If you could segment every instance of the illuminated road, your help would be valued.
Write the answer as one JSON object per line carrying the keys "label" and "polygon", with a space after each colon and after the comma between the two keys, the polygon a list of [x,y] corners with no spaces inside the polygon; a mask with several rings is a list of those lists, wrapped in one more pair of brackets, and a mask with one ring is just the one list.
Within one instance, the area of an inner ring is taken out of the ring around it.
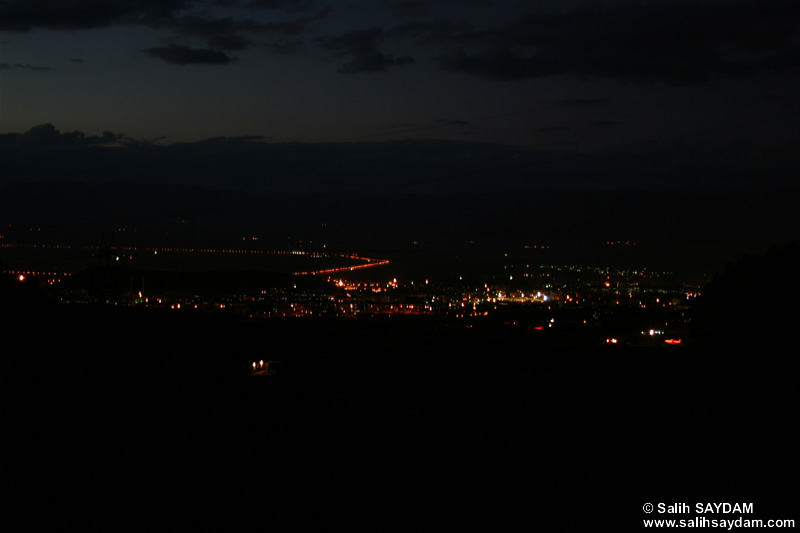
{"label": "illuminated road", "polygon": [[390,264],[389,260],[383,260],[367,258],[353,255],[331,254],[336,256],[366,262],[363,264],[346,267],[340,267],[316,271],[296,272],[292,273],[295,275],[306,275],[329,274],[333,273],[351,271]]}

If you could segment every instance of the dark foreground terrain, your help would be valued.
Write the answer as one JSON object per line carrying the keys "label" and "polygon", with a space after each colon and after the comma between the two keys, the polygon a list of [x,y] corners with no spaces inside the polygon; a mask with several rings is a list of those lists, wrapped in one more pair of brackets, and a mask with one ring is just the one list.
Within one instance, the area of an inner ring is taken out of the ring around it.
{"label": "dark foreground terrain", "polygon": [[[88,497],[112,500],[145,490],[150,501],[165,504],[174,492],[240,498],[258,491],[285,490],[279,471],[306,488],[290,494],[311,502],[318,496],[354,507],[374,505],[410,513],[434,511],[441,516],[487,513],[501,519],[522,513],[534,521],[598,515],[641,526],[641,504],[650,501],[776,501],[765,497],[796,477],[796,362],[774,342],[714,344],[661,348],[607,347],[569,333],[520,331],[500,323],[466,329],[438,319],[289,319],[246,323],[227,316],[83,305],[57,306],[41,302],[5,314],[3,357],[11,384],[5,433],[16,473],[12,482],[19,491],[33,490],[46,480],[54,500],[84,488]],[[257,360],[274,361],[275,376],[252,376],[248,369]]]}

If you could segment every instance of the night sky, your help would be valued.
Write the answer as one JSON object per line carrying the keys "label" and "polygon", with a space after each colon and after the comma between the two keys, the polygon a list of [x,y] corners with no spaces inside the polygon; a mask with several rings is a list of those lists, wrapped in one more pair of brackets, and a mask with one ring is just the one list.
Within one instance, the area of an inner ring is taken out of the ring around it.
{"label": "night sky", "polygon": [[[747,170],[761,175],[738,179],[751,184],[790,185],[798,167],[795,131],[800,113],[800,7],[793,1],[718,0],[674,1],[559,1],[403,0],[332,2],[321,0],[121,0],[3,0],[0,4],[1,76],[0,133],[23,133],[48,122],[58,133],[82,132],[72,144],[192,143],[226,136],[230,143],[337,143],[345,141],[442,140],[513,147],[513,156],[551,166],[555,158],[591,155],[583,170],[601,161],[627,159],[625,184],[648,185],[643,169],[649,164],[691,168],[697,174]],[[581,184],[594,181],[585,172]]]}

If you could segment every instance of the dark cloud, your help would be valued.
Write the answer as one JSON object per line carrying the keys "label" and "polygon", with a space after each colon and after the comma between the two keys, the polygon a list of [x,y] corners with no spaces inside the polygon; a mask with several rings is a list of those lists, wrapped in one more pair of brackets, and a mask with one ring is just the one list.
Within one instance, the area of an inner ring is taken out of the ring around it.
{"label": "dark cloud", "polygon": [[325,8],[313,13],[282,22],[272,23],[261,23],[251,18],[236,20],[229,18],[217,18],[206,15],[189,15],[164,21],[163,25],[168,26],[183,34],[206,37],[218,35],[231,35],[240,32],[263,33],[277,33],[287,35],[297,35],[305,32],[309,23],[326,18],[332,12],[332,8]]}
{"label": "dark cloud", "polygon": [[337,71],[348,74],[354,73],[383,71],[392,66],[399,66],[414,62],[413,57],[396,57],[391,54],[384,54],[378,49],[383,40],[384,33],[379,27],[361,30],[354,30],[337,37],[321,37],[316,40],[325,48],[339,52],[343,55],[352,56],[351,60],[343,64]]}
{"label": "dark cloud", "polygon": [[[795,0],[772,0],[767,4],[757,0],[621,0],[604,2],[577,0],[556,3],[473,0],[381,0],[398,17],[413,17],[420,20],[383,29],[355,30],[316,40],[324,47],[350,57],[338,70],[343,73],[374,72],[415,61],[410,57],[383,53],[380,49],[386,37],[412,37],[421,45],[438,47],[436,55],[441,69],[493,80],[512,80],[560,75],[609,78],[676,85],[722,79],[750,78],[763,73],[795,71],[800,63],[800,3]],[[314,23],[329,16],[334,11],[327,0],[41,0],[0,0],[0,30],[21,32],[36,29],[86,29],[128,24],[173,30],[172,43],[187,38],[203,38],[206,58],[189,62],[225,63],[231,60],[222,51],[242,50],[256,45],[284,53],[296,51]],[[248,8],[251,14],[279,13],[280,17],[267,22],[252,17],[234,18],[215,16],[215,7]],[[480,18],[466,19],[478,13],[469,6],[492,6],[493,21],[505,15],[507,22],[490,26]],[[167,57],[180,56],[178,49],[148,49]],[[346,7],[352,11],[367,8],[369,2],[351,3]]]}
{"label": "dark cloud", "polygon": [[83,58],[70,58],[70,61],[76,63],[82,63],[84,62]]}
{"label": "dark cloud", "polygon": [[49,67],[43,67],[39,65],[31,65],[20,63],[15,63],[12,65],[9,63],[0,63],[0,70],[20,69],[21,70],[34,70],[42,72],[49,70],[54,70]]}
{"label": "dark cloud", "polygon": [[233,59],[224,53],[218,51],[207,49],[194,49],[178,45],[172,44],[166,47],[161,47],[145,49],[140,51],[146,54],[164,61],[171,64],[183,65],[190,64],[217,64],[221,65],[230,63]]}
{"label": "dark cloud", "polygon": [[210,48],[220,50],[241,50],[257,43],[247,35],[271,36],[272,40],[262,44],[282,52],[292,51],[297,48],[296,39],[291,46],[287,46],[288,37],[300,36],[307,31],[309,25],[330,15],[332,9],[328,7],[314,12],[285,21],[262,23],[252,18],[236,19],[215,17],[205,13],[162,19],[152,24],[157,27],[170,28],[179,36],[204,38]]}
{"label": "dark cloud", "polygon": [[206,40],[209,50],[189,53],[187,48],[149,49],[148,53],[175,63],[224,63],[230,61],[219,50],[241,50],[255,44],[251,35],[276,36],[272,42],[264,43],[267,47],[283,52],[291,51],[297,48],[296,40],[289,45],[286,37],[303,35],[311,23],[326,17],[333,11],[330,6],[313,1],[263,0],[245,3],[249,7],[263,9],[278,9],[297,14],[292,18],[276,22],[260,22],[252,18],[235,19],[215,16],[206,11],[185,12],[193,8],[204,8],[208,6],[246,6],[242,3],[221,1],[207,2],[195,0],[123,0],[112,2],[104,0],[7,0],[0,2],[0,30],[29,31],[35,28],[54,29],[89,29],[121,24],[134,24],[175,31],[175,37],[198,37]]}
{"label": "dark cloud", "polygon": [[209,47],[218,50],[240,50],[246,48],[250,41],[241,34],[243,28],[257,25],[250,19],[243,21],[236,21],[230,18],[216,18],[205,15],[187,15],[179,17],[168,18],[157,21],[153,25],[159,27],[170,28],[181,37],[200,37],[206,39]]}
{"label": "dark cloud", "polygon": [[13,69],[17,69],[37,71],[46,71],[53,70],[49,67],[16,63],[17,64],[0,63],[0,69],[4,70]]}
{"label": "dark cloud", "polygon": [[162,20],[158,25],[171,28],[177,32],[185,35],[206,37],[223,34],[231,34],[241,30],[245,27],[254,26],[255,22],[250,19],[243,21],[235,21],[231,18],[217,18],[206,15],[196,15],[194,14]]}
{"label": "dark cloud", "polygon": [[66,132],[62,133],[49,123],[45,123],[34,127],[22,134],[15,135],[15,143],[17,147],[24,148],[32,148],[52,146],[84,146],[106,144],[114,144],[123,142],[126,137],[122,134],[118,134],[108,131],[103,132],[101,136],[88,136],[79,131]]}
{"label": "dark cloud", "polygon": [[474,34],[450,35],[452,45],[438,59],[443,70],[462,72],[487,79],[508,80],[556,75],[598,76],[677,85],[726,78],[747,78],[766,71],[784,71],[797,68],[800,52],[800,4],[790,0],[776,0],[767,6],[755,0],[708,1],[599,3],[589,4],[572,11],[534,13],[521,16],[497,28]]}
{"label": "dark cloud", "polygon": [[103,27],[116,23],[131,22],[144,22],[172,16],[175,12],[191,5],[187,0],[123,0],[111,2],[106,0],[5,0],[0,5],[0,30],[24,32],[37,28],[54,29],[85,29]]}

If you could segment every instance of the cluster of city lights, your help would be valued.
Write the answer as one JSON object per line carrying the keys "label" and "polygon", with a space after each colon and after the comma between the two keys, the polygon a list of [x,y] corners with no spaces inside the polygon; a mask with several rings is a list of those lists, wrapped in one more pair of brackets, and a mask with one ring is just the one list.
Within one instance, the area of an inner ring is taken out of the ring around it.
{"label": "cluster of city lights", "polygon": [[274,368],[270,368],[275,361],[264,361],[263,359],[256,362],[252,362],[251,367],[251,372],[255,375],[265,375],[267,376],[274,375]]}

